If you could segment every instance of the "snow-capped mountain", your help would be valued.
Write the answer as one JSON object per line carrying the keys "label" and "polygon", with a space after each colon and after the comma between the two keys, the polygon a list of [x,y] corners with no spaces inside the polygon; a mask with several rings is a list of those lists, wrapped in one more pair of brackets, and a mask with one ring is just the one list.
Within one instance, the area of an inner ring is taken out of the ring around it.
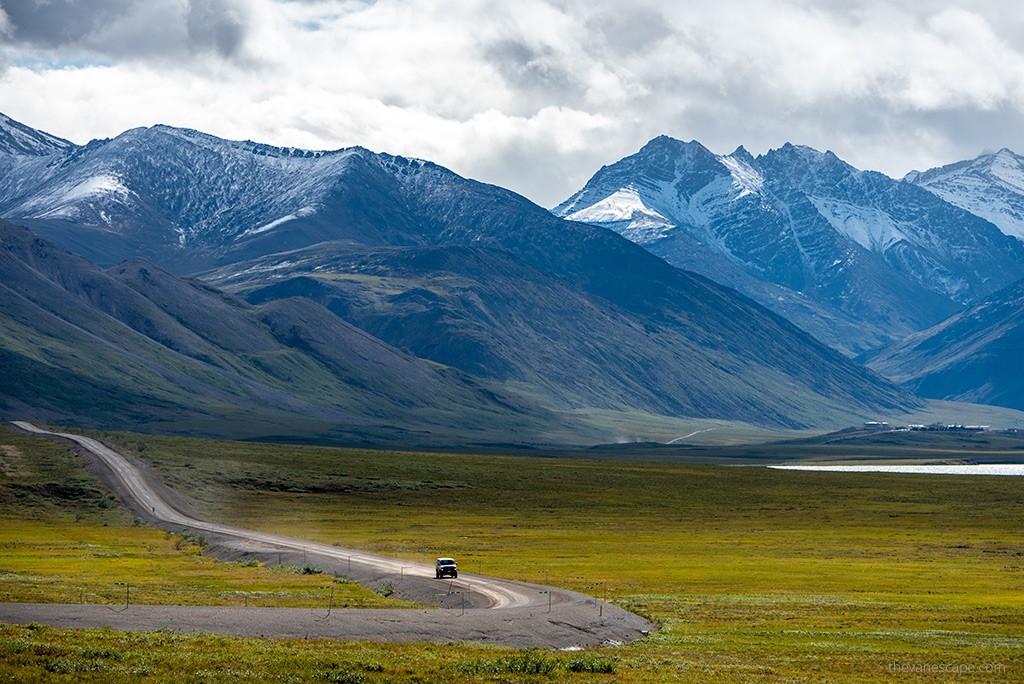
{"label": "snow-capped mountain", "polygon": [[317,153],[223,140],[194,131],[159,126],[131,130],[115,138],[38,156],[31,175],[10,180],[14,192],[0,192],[0,214],[103,266],[140,256],[176,273],[196,275],[260,305],[299,297],[320,303],[316,316],[336,316],[394,348],[410,350],[416,357],[454,368],[513,395],[522,393],[545,409],[585,414],[588,409],[665,416],[704,416],[776,426],[835,425],[915,405],[910,395],[823,345],[778,316],[733,291],[676,268],[608,229],[564,220],[508,190],[466,179],[435,164],[356,149]]}
{"label": "snow-capped mountain", "polygon": [[759,157],[759,166],[778,183],[790,186],[805,194],[834,229],[867,250],[882,257],[887,264],[930,290],[961,304],[971,303],[1024,276],[1024,244],[1008,238],[992,223],[922,192],[914,185],[896,181],[878,172],[858,170],[828,152],[821,153],[809,148],[788,145]]}
{"label": "snow-capped mountain", "polygon": [[601,169],[584,188],[552,211],[563,218],[609,227],[675,264],[736,288],[787,317],[836,348],[855,354],[937,323],[964,305],[1024,276],[1024,244],[1005,236],[994,225],[909,183],[897,182],[879,173],[859,171],[828,152],[788,145],[755,158],[741,147],[729,155],[716,155],[697,142],[686,143],[663,136],[650,142],[636,154]]}
{"label": "snow-capped mountain", "polygon": [[440,235],[440,220],[428,226],[410,226],[384,217],[405,200],[377,181],[400,179],[402,186],[444,206],[447,185],[467,182],[431,162],[371,152],[359,146],[327,152],[275,147],[248,141],[230,141],[192,130],[159,125],[129,130],[117,137],[31,156],[3,155],[18,165],[0,188],[0,216],[22,224],[100,265],[109,266],[134,256],[143,256],[185,274],[222,264],[331,240],[352,240],[366,244],[421,244],[458,237],[474,242],[482,238],[468,227],[472,219]]}
{"label": "snow-capped mountain", "polygon": [[[192,130],[156,126],[128,131],[113,139],[94,141],[85,146],[39,147],[33,156],[7,155],[22,166],[12,169],[7,181],[17,180],[15,187],[0,186],[0,215],[15,219],[27,219],[43,234],[59,240],[70,224],[77,228],[79,246],[86,249],[90,239],[102,235],[93,252],[84,255],[105,266],[115,263],[145,247],[153,254],[189,256],[224,242],[243,240],[314,213],[324,201],[349,157],[362,151],[357,149],[324,153],[267,146],[249,142],[227,141]],[[121,249],[111,247],[115,240],[123,244]]]}
{"label": "snow-capped mountain", "polygon": [[1006,234],[1024,240],[1024,158],[1005,148],[998,152],[922,172],[912,171],[903,179],[931,191],[945,200],[989,221],[998,227]]}

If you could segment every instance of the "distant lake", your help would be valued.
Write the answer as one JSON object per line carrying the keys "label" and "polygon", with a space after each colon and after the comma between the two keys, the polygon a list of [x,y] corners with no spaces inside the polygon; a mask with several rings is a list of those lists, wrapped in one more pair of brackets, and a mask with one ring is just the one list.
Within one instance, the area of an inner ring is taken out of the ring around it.
{"label": "distant lake", "polygon": [[1024,476],[1024,464],[978,464],[976,465],[802,465],[768,466],[769,468],[787,470],[853,472],[896,473],[975,475],[991,475]]}

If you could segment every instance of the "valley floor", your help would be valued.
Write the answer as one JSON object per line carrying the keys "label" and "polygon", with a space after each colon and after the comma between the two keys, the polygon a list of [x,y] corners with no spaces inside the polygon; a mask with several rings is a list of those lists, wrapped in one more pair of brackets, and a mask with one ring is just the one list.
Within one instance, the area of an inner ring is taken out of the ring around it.
{"label": "valley floor", "polygon": [[[62,677],[79,681],[217,681],[252,675],[270,681],[436,682],[547,681],[692,682],[805,681],[1022,681],[1024,675],[1024,548],[1018,534],[1024,515],[1024,494],[1017,478],[802,472],[683,464],[349,450],[231,443],[115,434],[105,435],[155,466],[198,510],[211,517],[276,533],[300,536],[420,561],[450,554],[471,571],[562,587],[598,596],[657,621],[661,629],[630,645],[577,652],[513,650],[471,643],[363,644],[300,640],[264,641],[158,631],[134,634],[105,630],[70,631],[36,625],[0,627],[0,668],[19,682]],[[0,545],[3,591],[66,581],[73,570],[54,557],[49,566],[19,570],[12,545]],[[74,519],[44,503],[33,509],[17,483],[29,474],[3,478],[5,515],[42,520],[75,537]],[[0,442],[19,448],[26,474],[33,468],[28,439],[4,433]],[[118,536],[143,529],[109,520]],[[125,554],[144,554],[145,542]],[[41,551],[47,542],[24,540]]]}

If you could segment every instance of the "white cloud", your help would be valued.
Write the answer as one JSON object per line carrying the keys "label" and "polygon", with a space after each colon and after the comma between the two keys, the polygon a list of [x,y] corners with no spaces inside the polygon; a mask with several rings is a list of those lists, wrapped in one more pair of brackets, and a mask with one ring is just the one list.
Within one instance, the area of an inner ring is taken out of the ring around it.
{"label": "white cloud", "polygon": [[[18,3],[22,11],[0,14],[0,33],[9,36],[0,61],[10,65],[0,78],[0,110],[24,122],[77,142],[114,135],[129,127],[164,123],[200,129],[221,136],[320,149],[352,145],[431,159],[464,174],[509,187],[551,206],[579,187],[600,165],[616,161],[660,133],[698,141],[726,153],[742,143],[755,153],[791,141],[832,150],[855,165],[901,175],[904,171],[975,155],[984,148],[1024,148],[1024,20],[1009,2],[916,0],[836,2],[725,0],[718,2],[638,2],[626,9],[612,0],[380,0],[376,2],[316,0],[96,0],[92,14],[82,14],[85,3]],[[109,64],[68,67],[85,59]],[[48,8],[49,15],[24,11],[31,6]],[[61,35],[59,26],[80,28]]]}

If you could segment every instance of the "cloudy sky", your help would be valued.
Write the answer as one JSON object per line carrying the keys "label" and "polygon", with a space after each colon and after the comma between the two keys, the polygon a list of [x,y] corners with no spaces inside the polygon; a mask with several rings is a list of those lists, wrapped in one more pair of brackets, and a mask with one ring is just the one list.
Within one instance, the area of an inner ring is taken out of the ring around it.
{"label": "cloudy sky", "polygon": [[509,187],[548,207],[577,190],[599,167],[632,153],[657,134],[701,142],[717,153],[728,153],[741,144],[756,155],[789,141],[831,150],[854,165],[896,176],[1005,147],[1024,153],[1024,6],[1018,0],[726,0],[708,1],[517,0],[0,0],[0,110],[19,121],[78,143],[157,123],[196,128],[222,137],[317,149],[362,145],[371,149],[433,160],[467,176]]}

